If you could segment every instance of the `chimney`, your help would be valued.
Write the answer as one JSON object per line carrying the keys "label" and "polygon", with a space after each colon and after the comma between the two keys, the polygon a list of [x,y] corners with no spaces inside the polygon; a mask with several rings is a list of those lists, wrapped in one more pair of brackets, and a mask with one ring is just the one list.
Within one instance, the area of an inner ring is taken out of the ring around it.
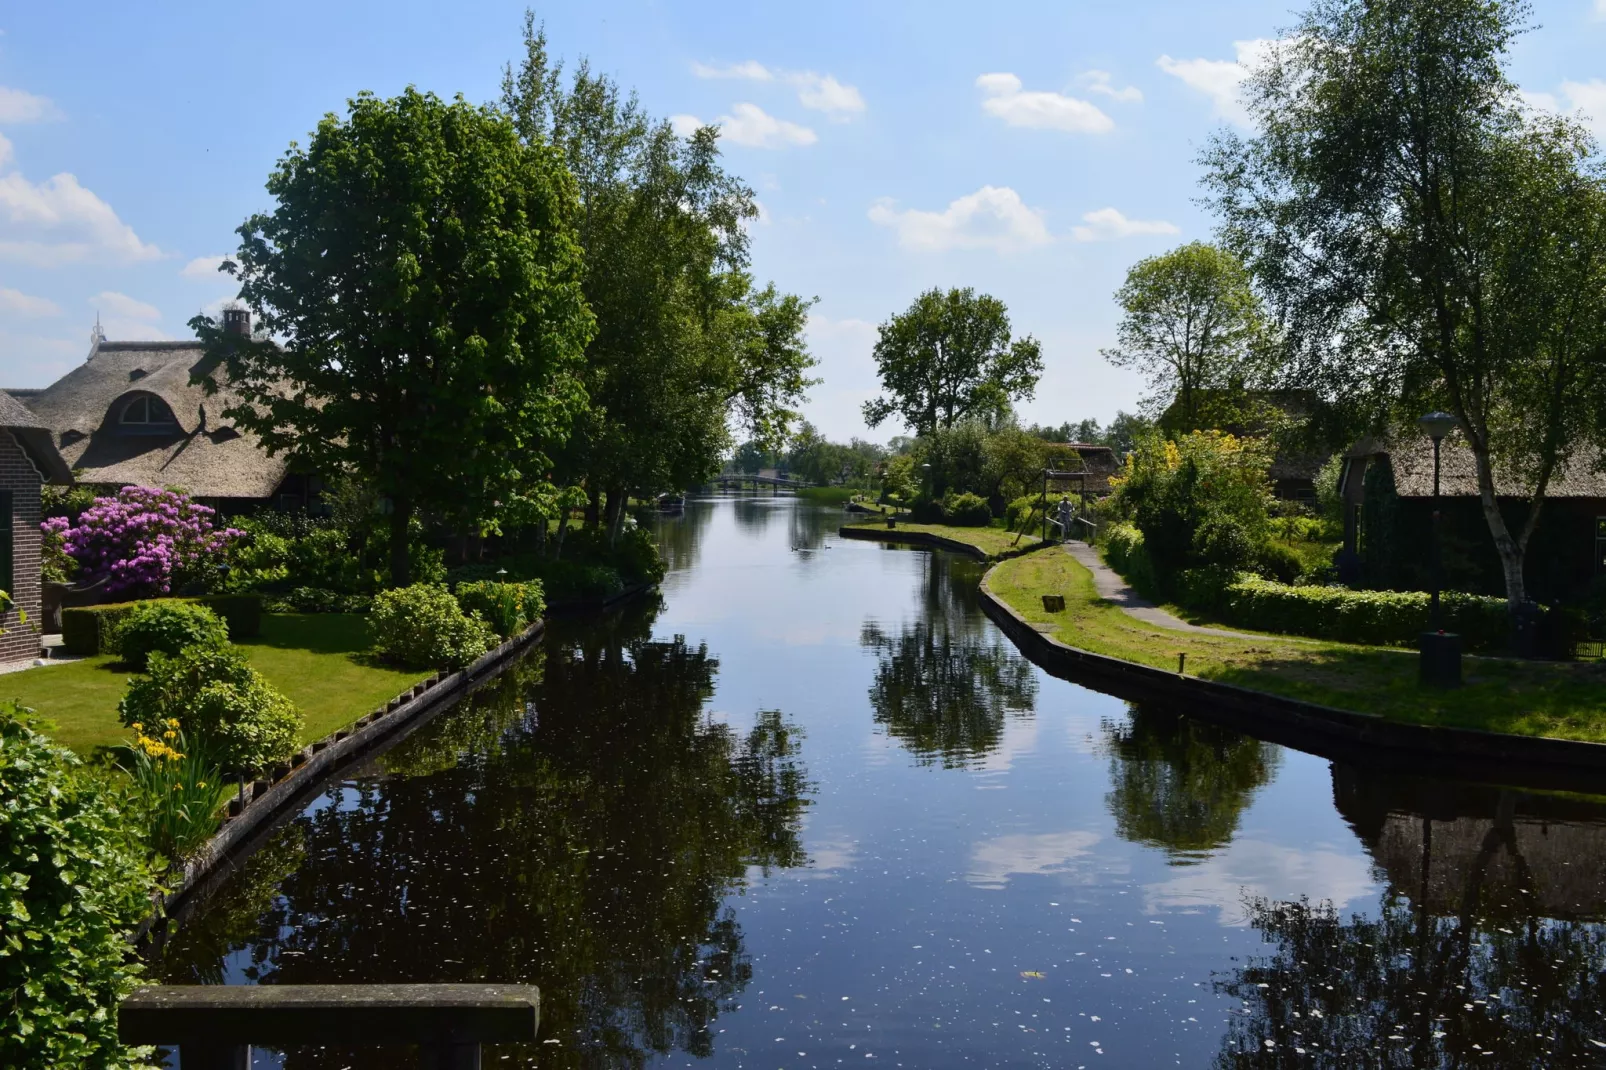
{"label": "chimney", "polygon": [[245,309],[227,308],[223,310],[223,329],[225,334],[248,339],[251,335],[251,324],[249,311]]}

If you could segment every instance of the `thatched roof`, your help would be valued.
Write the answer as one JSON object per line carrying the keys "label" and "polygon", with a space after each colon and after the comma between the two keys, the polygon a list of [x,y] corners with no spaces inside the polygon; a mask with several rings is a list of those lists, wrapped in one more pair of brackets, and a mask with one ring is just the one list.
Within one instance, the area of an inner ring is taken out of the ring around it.
{"label": "thatched roof", "polygon": [[[1432,497],[1434,465],[1432,440],[1425,434],[1400,432],[1392,436],[1363,438],[1348,451],[1347,456],[1353,460],[1387,455],[1392,469],[1397,495],[1408,498]],[[1546,491],[1547,498],[1606,498],[1606,472],[1601,472],[1602,455],[1591,446],[1577,449],[1569,464],[1552,476]],[[1453,432],[1441,442],[1440,494],[1446,497],[1477,497],[1479,490],[1474,456],[1458,432]],[[1529,484],[1497,466],[1494,473],[1496,493],[1500,496],[1528,498],[1532,492]]]}
{"label": "thatched roof", "polygon": [[[58,448],[81,482],[181,487],[195,496],[205,498],[268,498],[287,474],[285,459],[268,457],[255,436],[236,427],[221,414],[236,401],[220,369],[211,366],[199,342],[100,342],[93,348],[87,361],[27,401],[35,418],[55,433]],[[127,434],[119,429],[118,419],[124,405],[139,394],[156,395],[170,408],[177,426],[168,434]],[[210,376],[221,388],[213,395],[191,377]]]}
{"label": "thatched roof", "polygon": [[46,482],[65,484],[72,482],[71,470],[56,448],[52,431],[23,404],[7,392],[0,390],[0,427],[10,432],[20,444]]}

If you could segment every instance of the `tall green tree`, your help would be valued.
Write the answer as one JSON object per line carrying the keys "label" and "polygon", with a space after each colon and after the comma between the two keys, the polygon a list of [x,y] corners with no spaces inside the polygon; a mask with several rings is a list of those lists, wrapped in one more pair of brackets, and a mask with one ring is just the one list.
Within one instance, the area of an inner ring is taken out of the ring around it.
{"label": "tall green tree", "polygon": [[948,427],[968,417],[995,417],[1007,411],[1014,401],[1031,398],[1042,371],[1041,346],[1031,335],[1013,340],[1006,306],[999,299],[966,288],[923,292],[907,310],[881,325],[874,355],[884,394],[864,404],[864,418],[871,427],[896,414],[920,436]]}
{"label": "tall green tree", "polygon": [[[1247,139],[1223,133],[1206,152],[1207,180],[1228,246],[1243,255],[1286,332],[1286,379],[1338,399],[1360,400],[1376,419],[1410,420],[1429,408],[1448,408],[1474,458],[1483,512],[1503,568],[1507,596],[1514,605],[1525,598],[1524,557],[1551,482],[1578,455],[1593,403],[1590,381],[1606,356],[1606,186],[1589,137],[1572,122],[1527,114],[1505,72],[1506,56],[1526,17],[1527,5],[1493,0],[1317,0],[1246,85],[1245,95],[1259,133]],[[1496,497],[1526,498],[1526,509],[1503,513]]]}
{"label": "tall green tree", "polygon": [[468,519],[488,516],[504,496],[554,489],[544,478],[549,450],[562,443],[586,399],[577,372],[595,324],[582,295],[575,187],[556,152],[540,142],[521,143],[513,124],[497,111],[410,90],[390,100],[363,93],[350,101],[346,118],[326,115],[305,147],[291,144],[266,184],[278,206],[252,216],[238,229],[242,245],[226,266],[241,282],[241,298],[255,313],[263,333],[250,340],[226,334],[206,316],[190,321],[216,359],[224,360],[240,400],[227,414],[257,434],[270,453],[284,453],[315,471],[354,473],[390,499],[390,579],[400,585],[410,581],[408,526],[421,508]]}
{"label": "tall green tree", "polygon": [[1175,433],[1202,429],[1202,391],[1241,388],[1259,378],[1253,361],[1265,332],[1264,316],[1243,263],[1228,250],[1194,241],[1169,252],[1141,260],[1131,268],[1115,297],[1124,314],[1117,330],[1117,346],[1101,351],[1107,360],[1118,367],[1135,367],[1145,376],[1150,393],[1145,405],[1157,416],[1170,407],[1175,414]]}
{"label": "tall green tree", "polygon": [[584,481],[596,505],[606,493],[609,528],[616,534],[626,493],[679,489],[709,479],[732,448],[730,425],[741,424],[766,452],[782,446],[806,388],[811,360],[802,337],[811,301],[756,285],[749,273],[747,223],[758,215],[751,190],[721,165],[716,128],[705,127],[682,139],[666,121],[650,118],[635,97],[582,61],[567,80],[549,54],[544,30],[527,13],[521,63],[505,71],[502,100],[527,144],[555,144],[579,183],[579,239],[585,253],[584,292],[598,322],[583,375],[592,406],[559,466],[575,481]]}

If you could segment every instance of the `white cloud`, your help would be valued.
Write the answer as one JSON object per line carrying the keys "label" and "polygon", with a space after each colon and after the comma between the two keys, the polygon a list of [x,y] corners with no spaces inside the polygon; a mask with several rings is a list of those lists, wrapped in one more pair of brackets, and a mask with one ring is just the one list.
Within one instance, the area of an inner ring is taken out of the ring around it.
{"label": "white cloud", "polygon": [[25,294],[17,290],[0,287],[0,312],[10,313],[21,318],[37,318],[61,315],[61,308],[50,300]]}
{"label": "white cloud", "polygon": [[1162,220],[1131,220],[1113,206],[1085,213],[1082,218],[1084,223],[1073,228],[1073,234],[1077,241],[1087,242],[1111,240],[1137,235],[1166,234],[1181,233],[1176,225]]}
{"label": "white cloud", "polygon": [[1262,61],[1276,44],[1274,39],[1257,38],[1252,40],[1234,42],[1236,60],[1211,60],[1202,58],[1181,60],[1163,54],[1156,62],[1163,71],[1178,78],[1191,88],[1210,97],[1213,105],[1213,114],[1218,118],[1241,125],[1250,125],[1250,118],[1240,97],[1240,86],[1252,69]]}
{"label": "white cloud", "polygon": [[233,282],[232,278],[219,272],[219,267],[227,257],[222,255],[197,257],[189,261],[179,272],[182,277],[194,279],[222,279]]}
{"label": "white cloud", "polygon": [[696,116],[687,114],[670,115],[669,121],[674,132],[679,137],[689,137],[704,125],[703,121]]}
{"label": "white cloud", "polygon": [[103,291],[88,299],[88,303],[95,312],[107,338],[123,340],[160,340],[169,337],[155,325],[162,317],[157,307],[115,291]]}
{"label": "white cloud", "polygon": [[1115,87],[1112,83],[1112,75],[1108,72],[1097,70],[1090,70],[1080,75],[1077,81],[1090,92],[1105,95],[1116,101],[1125,102],[1142,102],[1143,93],[1135,86]]}
{"label": "white cloud", "polygon": [[[713,123],[721,128],[721,136],[732,143],[756,148],[775,149],[813,144],[819,139],[811,128],[772,116],[755,104],[744,102],[733,105],[731,115],[720,116]],[[676,120],[694,118],[687,116],[678,116]]]}
{"label": "white cloud", "polygon": [[0,175],[0,258],[41,266],[97,260],[125,263],[160,258],[161,250],[140,240],[132,228],[119,219],[111,207],[69,173],[58,174],[40,184],[31,183],[18,171]]}
{"label": "white cloud", "polygon": [[[1534,109],[1568,115],[1579,120],[1599,139],[1606,140],[1606,81],[1594,79],[1587,82],[1564,81],[1556,93],[1523,91],[1520,96],[1528,106]],[[1606,0],[1599,1],[1606,5]]]}
{"label": "white cloud", "polygon": [[831,74],[822,75],[812,71],[795,71],[773,70],[754,60],[720,66],[693,62],[692,71],[697,77],[707,79],[737,79],[761,82],[780,81],[797,89],[799,102],[806,108],[826,113],[837,121],[845,121],[866,109],[865,101],[857,88],[840,82]]}
{"label": "white cloud", "polygon": [[15,124],[49,121],[62,117],[59,109],[47,98],[18,89],[0,86],[0,123]]}
{"label": "white cloud", "polygon": [[1319,844],[1296,846],[1242,837],[1196,864],[1175,866],[1167,879],[1144,886],[1145,911],[1152,913],[1171,911],[1195,913],[1214,908],[1219,924],[1236,927],[1249,923],[1243,907],[1245,898],[1291,899],[1304,895],[1315,901],[1330,900],[1341,910],[1351,902],[1375,894],[1371,865],[1364,855],[1354,850]]}
{"label": "white cloud", "polygon": [[11,164],[14,153],[14,148],[10,141],[0,133],[0,169],[6,168]]}
{"label": "white cloud", "polygon": [[900,245],[912,249],[937,251],[964,248],[990,248],[1001,253],[1047,244],[1052,241],[1041,212],[1026,206],[1013,188],[985,186],[976,192],[956,199],[944,211],[896,210],[894,201],[885,198],[871,207],[868,214],[873,222],[896,229]]}
{"label": "white cloud", "polygon": [[753,60],[722,66],[708,65],[693,61],[692,69],[695,76],[705,79],[740,79],[760,81],[770,81],[774,79],[773,73],[763,65]]}
{"label": "white cloud", "polygon": [[1021,80],[1010,72],[982,74],[974,84],[984,92],[983,109],[1012,126],[1053,129],[1081,133],[1104,133],[1114,129],[1114,123],[1107,115],[1091,102],[1057,93],[1044,91],[1023,91]]}
{"label": "white cloud", "polygon": [[1606,0],[1595,0],[1594,5],[1594,14],[1596,18],[1602,19],[1606,19]]}

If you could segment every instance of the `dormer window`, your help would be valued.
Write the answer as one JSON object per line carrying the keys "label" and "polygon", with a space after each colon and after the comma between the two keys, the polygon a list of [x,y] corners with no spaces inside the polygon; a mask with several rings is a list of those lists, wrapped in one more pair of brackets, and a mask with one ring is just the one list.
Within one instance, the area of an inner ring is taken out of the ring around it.
{"label": "dormer window", "polygon": [[171,410],[165,402],[153,395],[140,394],[125,402],[118,418],[119,429],[125,434],[162,434],[174,432],[177,422]]}

